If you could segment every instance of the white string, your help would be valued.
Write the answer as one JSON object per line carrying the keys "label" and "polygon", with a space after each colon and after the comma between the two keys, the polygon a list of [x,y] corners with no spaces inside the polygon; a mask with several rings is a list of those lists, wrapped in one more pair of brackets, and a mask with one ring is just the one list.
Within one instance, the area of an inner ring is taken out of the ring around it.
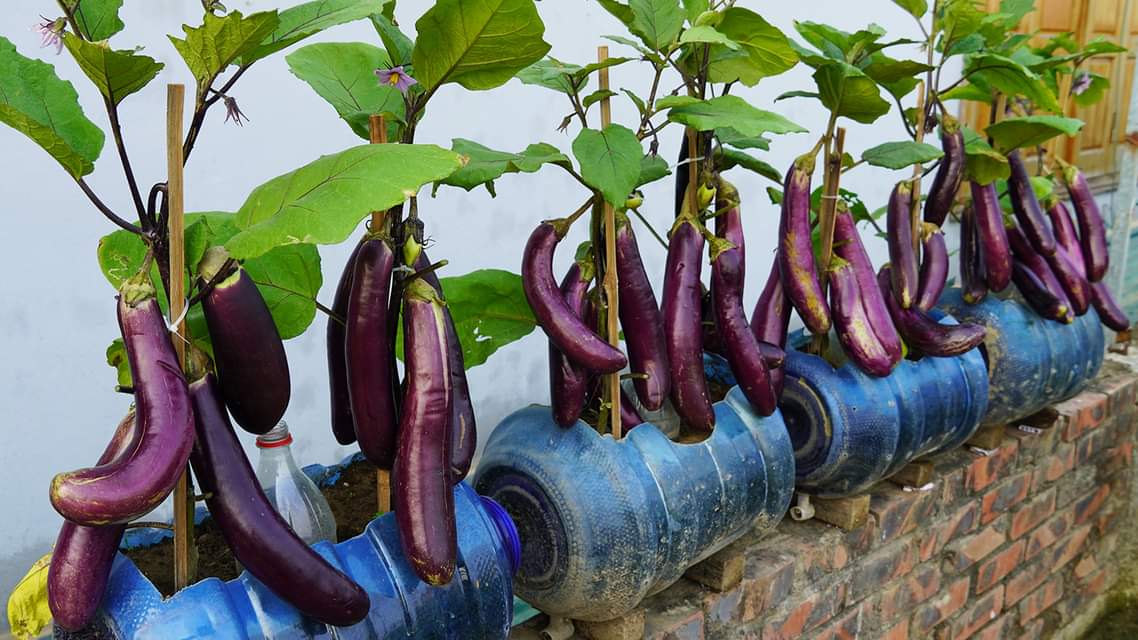
{"label": "white string", "polygon": [[178,330],[177,329],[180,324],[184,321],[188,313],[189,309],[188,299],[183,301],[183,308],[179,316],[166,324],[168,332],[177,334]]}

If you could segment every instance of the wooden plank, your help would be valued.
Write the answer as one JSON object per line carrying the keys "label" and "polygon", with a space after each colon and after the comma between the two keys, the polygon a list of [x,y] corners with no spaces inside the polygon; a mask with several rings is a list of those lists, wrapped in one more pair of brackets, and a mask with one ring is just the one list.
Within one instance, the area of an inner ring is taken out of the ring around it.
{"label": "wooden plank", "polygon": [[869,514],[870,498],[869,493],[860,495],[840,498],[825,498],[811,497],[811,503],[814,509],[814,519],[819,520],[846,530],[851,530],[859,528],[867,523]]}
{"label": "wooden plank", "polygon": [[927,461],[914,461],[905,466],[895,474],[888,479],[895,484],[902,486],[915,487],[922,487],[931,482],[934,476],[934,468],[932,463]]}
{"label": "wooden plank", "polygon": [[745,555],[743,549],[732,545],[714,554],[689,568],[684,576],[716,592],[725,592],[737,586],[742,580],[745,563]]}
{"label": "wooden plank", "polygon": [[1004,425],[986,425],[981,427],[966,443],[967,446],[976,447],[980,449],[989,450],[998,448],[1001,444],[1005,435]]}

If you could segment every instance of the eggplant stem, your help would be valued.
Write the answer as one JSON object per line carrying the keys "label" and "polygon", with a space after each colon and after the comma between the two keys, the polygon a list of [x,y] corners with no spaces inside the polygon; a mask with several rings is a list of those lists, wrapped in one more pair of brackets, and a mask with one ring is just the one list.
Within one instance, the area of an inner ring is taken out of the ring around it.
{"label": "eggplant stem", "polygon": [[126,525],[126,529],[145,528],[161,529],[164,530],[173,531],[174,528],[172,524],[153,521],[134,521],[136,522],[131,522]]}
{"label": "eggplant stem", "polygon": [[643,223],[650,233],[665,250],[669,249],[669,244],[667,240],[665,240],[640,212],[638,209],[631,210],[636,217]]}

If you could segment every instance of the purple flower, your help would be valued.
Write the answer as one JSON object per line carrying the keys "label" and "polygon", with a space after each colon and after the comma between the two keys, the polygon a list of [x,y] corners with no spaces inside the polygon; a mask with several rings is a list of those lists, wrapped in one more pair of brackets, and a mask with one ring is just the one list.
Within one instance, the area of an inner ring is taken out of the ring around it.
{"label": "purple flower", "polygon": [[66,23],[65,19],[61,18],[54,20],[50,20],[41,15],[41,21],[37,26],[37,30],[41,35],[41,47],[55,46],[57,56],[62,50],[64,45],[62,36]]}
{"label": "purple flower", "polygon": [[1071,93],[1076,96],[1082,95],[1084,93],[1091,87],[1093,80],[1090,74],[1084,71],[1079,73],[1074,80],[1071,87]]}
{"label": "purple flower", "polygon": [[243,126],[242,119],[249,122],[249,119],[240,109],[235,98],[223,95],[222,98],[226,108],[226,115],[225,122],[229,122],[231,120],[238,126]]}
{"label": "purple flower", "polygon": [[417,81],[405,72],[403,64],[389,69],[377,69],[375,73],[381,85],[385,84],[396,87],[403,95],[406,95],[410,87],[418,83]]}

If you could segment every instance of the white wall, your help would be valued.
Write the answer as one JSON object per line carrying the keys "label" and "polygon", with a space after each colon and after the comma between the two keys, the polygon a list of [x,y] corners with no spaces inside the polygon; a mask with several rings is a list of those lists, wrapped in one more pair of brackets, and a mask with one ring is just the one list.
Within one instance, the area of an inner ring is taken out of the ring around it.
{"label": "white wall", "polygon": [[[60,521],[48,502],[47,487],[53,473],[92,464],[130,400],[112,392],[112,370],[104,364],[104,348],[116,334],[113,292],[100,275],[95,258],[96,239],[114,229],[90,205],[55,162],[23,136],[0,126],[0,217],[4,228],[0,265],[0,349],[7,363],[0,377],[0,408],[0,596],[4,597],[31,562],[50,547]],[[256,64],[233,92],[251,121],[241,129],[223,123],[221,109],[212,112],[187,171],[187,210],[235,210],[253,186],[316,158],[360,142],[321,99],[289,73],[282,55]],[[508,176],[498,181],[498,197],[447,189],[420,204],[430,234],[437,242],[431,257],[450,259],[449,275],[489,267],[517,270],[524,240],[538,220],[567,214],[584,199],[582,189],[555,168],[536,175]],[[433,101],[419,139],[446,145],[452,137],[468,137],[498,149],[517,150],[534,141],[548,141],[568,151],[571,137],[554,130],[568,109],[560,95],[513,81],[498,90],[474,94],[449,86]],[[145,186],[164,178],[164,83],[193,81],[165,37],[184,23],[201,21],[197,1],[127,2],[123,14],[128,27],[112,41],[119,49],[141,44],[168,67],[148,89],[124,102],[122,113],[132,160]],[[329,432],[323,339],[324,318],[318,318],[310,333],[287,343],[294,387],[287,417],[296,437],[295,454],[302,463],[337,461],[350,450],[336,445]],[[539,331],[497,353],[489,363],[469,372],[484,444],[491,427],[515,407],[548,400],[545,340]],[[746,2],[789,34],[794,19],[832,22],[853,31],[871,18],[897,37],[920,38],[914,21],[888,0],[861,3],[818,0],[800,3]],[[620,33],[620,24],[587,0],[548,0],[539,4],[553,56],[580,64],[593,59],[600,34]],[[4,9],[0,32],[24,54],[50,60],[79,89],[88,118],[105,127],[101,101],[68,57],[40,47],[33,25],[52,5],[38,0],[10,0]],[[743,196],[752,276],[747,287],[748,305],[758,296],[773,250],[777,211],[766,198],[764,178],[732,174]],[[777,110],[818,133],[826,123],[820,105],[799,99],[772,104],[773,97],[792,89],[812,88],[808,70],[802,68],[738,93],[761,107]],[[112,145],[108,144],[90,182],[114,209],[128,216],[129,200]],[[861,193],[871,208],[882,205],[894,181],[906,176],[861,167],[850,174],[845,185]],[[847,148],[856,155],[870,146],[905,136],[895,112],[871,127],[850,123]],[[797,134],[777,141],[767,159],[782,169],[814,143],[813,137]],[[671,214],[671,182],[650,186],[645,211],[663,229]],[[329,303],[348,245],[321,248],[326,267],[321,300]],[[631,64],[612,69],[613,82],[646,95],[649,77]],[[317,39],[378,41],[369,24],[341,26]],[[664,253],[642,233],[644,258],[657,286],[662,280]],[[430,3],[425,0],[402,0],[396,16],[408,29]],[[247,13],[272,7],[274,2],[227,0],[227,6]],[[628,123],[635,115],[627,99],[616,100],[613,116]],[[679,133],[670,130],[661,149],[667,159],[675,157]],[[866,235],[875,256],[884,260],[883,246]],[[567,266],[571,251],[564,250],[558,260]]]}

